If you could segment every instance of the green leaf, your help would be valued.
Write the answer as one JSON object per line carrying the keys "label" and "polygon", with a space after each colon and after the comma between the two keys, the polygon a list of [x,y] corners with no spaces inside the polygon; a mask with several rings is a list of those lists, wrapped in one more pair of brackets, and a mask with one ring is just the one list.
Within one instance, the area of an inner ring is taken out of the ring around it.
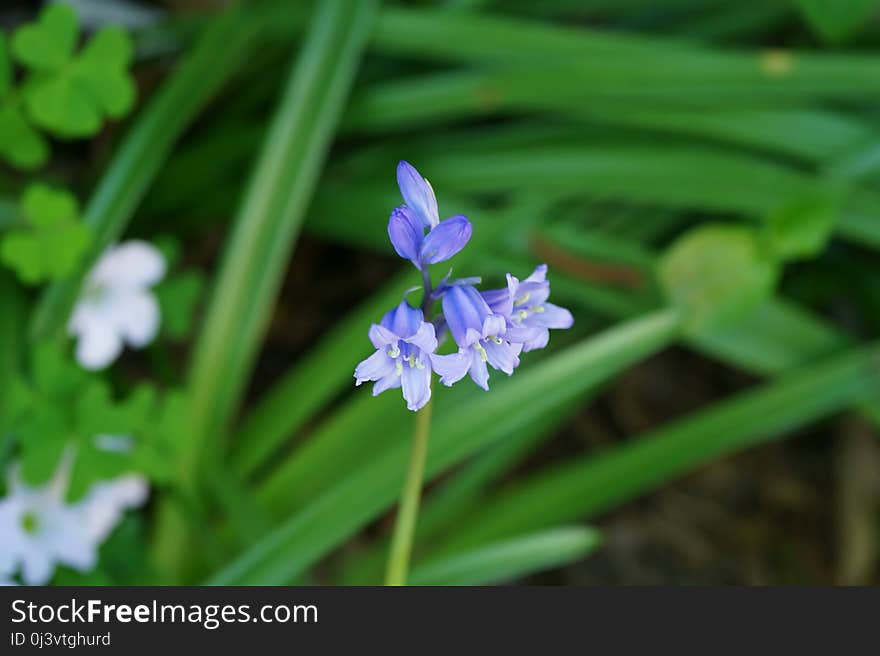
{"label": "green leaf", "polygon": [[36,71],[55,71],[68,62],[73,52],[79,33],[79,24],[75,10],[67,4],[53,3],[42,11],[36,23],[25,25],[16,30],[12,42],[12,49],[15,56],[22,64]]}
{"label": "green leaf", "polygon": [[90,243],[90,232],[79,219],[76,200],[69,192],[35,183],[26,190],[22,200],[22,211],[29,226],[8,232],[0,243],[0,259],[16,271],[24,282],[31,284],[66,276],[75,268]]}
{"label": "green leaf", "polygon": [[593,529],[578,527],[565,527],[540,532],[486,545],[474,550],[417,564],[409,577],[409,585],[442,585],[453,586],[486,585],[507,582],[529,574],[557,567],[582,559],[594,551],[600,544],[600,534]]}
{"label": "green leaf", "polygon": [[188,336],[193,324],[194,312],[205,286],[205,276],[199,271],[188,271],[164,280],[154,290],[159,301],[162,319],[162,331],[173,339],[182,339]]}
{"label": "green leaf", "polygon": [[[0,31],[0,100],[5,96],[9,89],[12,81],[12,66],[9,55],[6,42],[6,36]],[[0,143],[4,143],[1,138]]]}
{"label": "green leaf", "polygon": [[49,155],[49,147],[42,135],[31,127],[17,106],[6,103],[0,103],[0,156],[14,166],[24,169],[33,169],[45,163]]}
{"label": "green leaf", "polygon": [[781,260],[814,257],[821,253],[832,233],[838,214],[838,208],[830,199],[824,197],[800,199],[784,206],[771,213],[765,222],[762,235],[771,251]]}
{"label": "green leaf", "polygon": [[57,408],[47,407],[40,412],[33,412],[15,424],[14,434],[20,447],[20,457],[23,480],[32,485],[39,485],[51,478],[57,468],[68,443],[68,428],[65,417]]}
{"label": "green leaf", "polygon": [[78,60],[76,74],[76,78],[98,100],[100,108],[110,118],[120,118],[129,112],[134,103],[136,92],[133,80],[127,71],[133,57],[133,44],[127,33],[120,28],[108,27],[97,33],[84,49]]}
{"label": "green leaf", "polygon": [[766,254],[753,230],[745,227],[719,224],[706,224],[687,233],[676,241],[658,262],[658,276],[669,301],[683,312],[688,327],[695,332],[723,324],[741,316],[771,295],[779,275],[779,264]]}
{"label": "green leaf", "polygon": [[797,0],[802,12],[810,25],[825,41],[835,44],[844,42],[867,24],[868,20],[877,12],[880,5],[877,0]]}
{"label": "green leaf", "polygon": [[[72,500],[81,497],[95,482],[115,477],[129,471],[152,471],[147,460],[156,444],[164,439],[161,433],[166,429],[165,408],[160,406],[152,387],[142,384],[122,400],[115,399],[107,382],[98,376],[83,370],[53,342],[34,347],[30,365],[30,375],[27,380],[14,379],[6,403],[11,407],[5,427],[19,445],[26,479],[35,484],[44,482],[56,471],[62,454],[67,454],[73,464],[67,495]],[[102,435],[131,440],[130,448],[112,448],[104,444]]]}
{"label": "green leaf", "polygon": [[38,125],[62,137],[84,137],[94,135],[100,128],[104,117],[117,118],[125,115],[133,105],[135,97],[135,85],[127,70],[132,58],[133,47],[129,36],[120,28],[108,27],[96,34],[77,57],[58,69],[46,68],[35,73],[27,80],[22,89],[25,106],[31,119]]}
{"label": "green leaf", "polygon": [[43,74],[31,78],[21,90],[30,119],[37,125],[61,137],[86,137],[97,133],[101,125],[101,114],[93,99],[84,93],[78,82],[69,75],[47,75]]}

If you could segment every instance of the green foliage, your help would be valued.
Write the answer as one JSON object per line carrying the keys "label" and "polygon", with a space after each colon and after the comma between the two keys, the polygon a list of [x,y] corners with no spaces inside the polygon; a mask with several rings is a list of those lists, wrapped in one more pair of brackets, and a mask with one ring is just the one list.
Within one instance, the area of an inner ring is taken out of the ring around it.
{"label": "green foliage", "polygon": [[160,304],[163,333],[173,339],[184,339],[189,335],[194,324],[196,306],[202,296],[205,285],[205,276],[198,271],[190,270],[169,277],[164,280],[154,289]]}
{"label": "green foliage", "polygon": [[798,0],[802,13],[813,28],[824,40],[832,44],[844,42],[867,24],[869,19],[877,13],[880,6],[876,0]]}
{"label": "green foliage", "polygon": [[5,36],[0,32],[0,156],[7,160],[12,164],[24,168],[32,168],[44,162],[48,155],[48,147],[43,137],[29,125],[14,97],[12,87],[13,75],[12,64]]}
{"label": "green foliage", "polygon": [[832,233],[839,210],[836,204],[826,197],[800,199],[784,206],[771,213],[766,220],[764,234],[768,247],[779,258],[784,260],[816,257],[823,251]]}
{"label": "green foliage", "polygon": [[[577,321],[571,333],[554,334],[549,352],[528,354],[513,379],[493,375],[489,395],[463,384],[437,390],[425,495],[412,582],[437,584],[502,582],[581,559],[597,547],[596,533],[583,527],[554,528],[608,511],[698,466],[850,408],[877,422],[876,347],[858,347],[859,336],[875,332],[879,290],[871,279],[839,272],[851,257],[867,270],[880,244],[880,196],[871,181],[880,168],[879,127],[870,80],[880,75],[874,35],[858,32],[877,3],[800,0],[804,16],[829,44],[859,37],[858,49],[845,53],[815,46],[786,6],[754,0],[713,2],[713,10],[651,12],[646,1],[598,3],[613,32],[562,19],[583,9],[570,2],[483,3],[479,12],[415,6],[382,6],[328,1],[315,13],[279,0],[246,4],[180,25],[173,20],[137,36],[140,44],[160,43],[168,71],[117,147],[102,141],[90,166],[53,166],[52,175],[92,189],[81,222],[72,195],[43,186],[30,187],[21,205],[0,198],[0,314],[0,465],[20,458],[29,482],[45,481],[66,453],[73,459],[73,497],[121,471],[144,471],[158,487],[152,529],[127,521],[103,548],[100,568],[86,576],[62,570],[55,582],[104,584],[179,581],[277,584],[312,575],[331,581],[374,582],[386,550],[386,528],[407,459],[412,418],[392,395],[351,389],[351,367],[369,351],[364,330],[415,280],[411,270],[393,276],[364,302],[319,291],[329,310],[346,312],[343,320],[324,323],[278,381],[250,380],[283,277],[327,273],[290,267],[289,256],[302,228],[323,241],[390,255],[385,229],[389,208],[399,201],[390,173],[400,157],[416,162],[442,194],[442,206],[467,213],[476,226],[465,269],[484,276],[525,275],[540,260],[550,264],[554,300],[572,309]],[[9,38],[0,34],[0,158],[19,168],[38,166],[49,156],[47,137],[90,136],[132,107],[131,44],[123,32],[109,27],[82,44],[74,13],[55,4]],[[82,278],[100,252],[133,230],[146,239],[170,230],[175,243],[162,245],[171,273],[156,287],[165,337],[189,338],[205,283],[201,274],[178,266],[183,248],[198,247],[190,261],[212,255],[213,236],[240,201],[201,329],[193,340],[186,389],[162,392],[136,382],[159,370],[168,381],[178,373],[161,345],[99,376],[81,371],[61,350],[35,344],[61,337]],[[631,366],[679,339],[705,356],[758,377],[782,376],[596,453],[592,442],[555,462],[529,458],[597,392]],[[12,271],[26,284],[53,282],[34,304]],[[131,437],[131,451],[110,450],[102,436]],[[782,34],[801,51],[763,52]],[[777,291],[782,263],[810,259],[792,267]],[[149,539],[160,574],[144,561]],[[365,73],[355,77],[364,51],[372,55]],[[266,348],[266,363],[291,346]],[[313,281],[287,280],[298,291]]]}
{"label": "green foliage", "polygon": [[123,117],[131,108],[135,98],[135,85],[127,70],[133,54],[133,46],[127,34],[119,28],[108,27],[96,34],[78,54],[73,54],[79,31],[75,11],[67,5],[53,3],[44,10],[37,23],[20,27],[12,39],[12,50],[17,60],[33,72],[21,89],[28,114],[35,124],[61,137],[87,137],[97,133],[105,119]]}
{"label": "green foliage", "polygon": [[203,294],[205,285],[205,277],[201,272],[190,269],[175,274],[174,270],[178,267],[181,257],[181,243],[171,235],[161,235],[154,242],[164,257],[167,271],[171,271],[154,289],[161,308],[161,331],[171,339],[180,340],[186,338],[193,327],[196,307]]}
{"label": "green foliage", "polygon": [[75,11],[71,6],[60,4],[48,5],[40,15],[36,23],[20,27],[15,34],[12,44],[14,54],[21,63],[36,71],[53,72],[68,62],[76,45],[78,33],[78,23]]}
{"label": "green foliage", "polygon": [[601,535],[595,530],[578,527],[566,527],[541,532],[491,544],[453,556],[423,563],[413,571],[409,581],[413,585],[486,585],[509,581],[535,572],[560,566],[583,558],[599,547]]}
{"label": "green foliage", "polygon": [[0,259],[15,271],[24,282],[31,284],[64,277],[73,271],[90,244],[90,231],[79,219],[77,203],[75,197],[65,190],[52,188],[41,184],[34,184],[27,188],[21,200],[21,212],[25,223],[23,227],[12,230],[5,234],[0,242]]}
{"label": "green foliage", "polygon": [[[104,120],[122,118],[132,109],[136,94],[135,83],[128,71],[133,55],[133,45],[127,33],[116,27],[102,28],[78,53],[79,25],[75,11],[66,4],[54,3],[46,6],[34,23],[19,27],[8,44],[5,36],[0,35],[0,156],[14,166],[30,170],[44,164],[49,156],[49,145],[37,128],[61,138],[79,138],[92,136],[100,130]],[[18,87],[13,86],[12,58],[30,72]]]}
{"label": "green foliage", "polygon": [[[11,434],[18,447],[24,481],[35,485],[45,482],[57,469],[63,456],[70,458],[73,464],[68,496],[72,499],[80,498],[96,481],[108,479],[129,471],[141,471],[158,480],[168,477],[168,461],[174,458],[174,444],[185,428],[179,395],[170,394],[163,400],[158,399],[155,390],[147,385],[139,386],[123,399],[114,398],[108,383],[99,376],[82,370],[55,346],[46,344],[35,348],[28,377],[11,380],[9,407],[2,431]],[[121,448],[114,448],[113,442],[123,442]]]}
{"label": "green foliage", "polygon": [[773,291],[779,275],[779,263],[766,252],[754,230],[741,226],[707,224],[694,229],[676,241],[658,263],[658,276],[669,301],[683,312],[688,327],[696,333],[741,316],[767,298]]}

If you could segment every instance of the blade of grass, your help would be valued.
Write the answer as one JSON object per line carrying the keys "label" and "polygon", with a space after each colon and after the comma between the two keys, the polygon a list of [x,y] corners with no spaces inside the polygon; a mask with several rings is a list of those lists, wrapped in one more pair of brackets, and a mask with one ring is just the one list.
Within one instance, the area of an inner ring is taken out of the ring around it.
{"label": "blade of grass", "polygon": [[24,346],[27,303],[24,293],[10,273],[5,271],[0,271],[0,471],[6,471],[6,461],[9,455],[8,451],[9,437],[2,429],[8,409],[8,401],[7,392],[20,369],[25,351]]}
{"label": "blade of grass", "polygon": [[442,585],[455,586],[496,584],[517,579],[530,574],[564,565],[582,559],[599,547],[601,541],[599,533],[593,529],[580,527],[562,527],[491,544],[469,552],[458,554],[452,557],[421,563],[414,568],[410,577],[410,585]]}
{"label": "blade of grass", "polygon": [[[321,3],[309,28],[306,40],[297,56],[242,204],[237,214],[195,350],[188,380],[190,411],[190,439],[181,446],[178,483],[192,490],[210,446],[216,459],[223,444],[221,439],[240,402],[290,254],[333,137],[335,126],[360,62],[363,47],[370,32],[375,2],[363,0],[354,5],[338,0]],[[172,572],[185,557],[185,521],[171,507],[163,513],[156,545],[157,557]]]}
{"label": "blade of grass", "polygon": [[210,22],[192,50],[137,117],[100,180],[85,209],[83,219],[93,233],[93,248],[78,275],[55,283],[44,291],[34,311],[30,331],[32,338],[38,339],[53,335],[64,326],[83,274],[106,247],[121,236],[150,185],[167,159],[174,145],[203,108],[245,60],[258,35],[261,24],[238,9],[231,9]]}

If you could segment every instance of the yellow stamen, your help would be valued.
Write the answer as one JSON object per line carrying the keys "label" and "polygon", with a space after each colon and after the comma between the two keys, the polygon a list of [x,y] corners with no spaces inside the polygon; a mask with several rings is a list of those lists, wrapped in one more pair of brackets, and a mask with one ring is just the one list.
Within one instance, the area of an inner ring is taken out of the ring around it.
{"label": "yellow stamen", "polygon": [[529,301],[530,297],[530,293],[528,292],[522,296],[515,300],[514,304],[515,306],[519,306],[523,305]]}
{"label": "yellow stamen", "polygon": [[487,362],[488,358],[487,354],[484,347],[478,342],[475,344],[475,348],[479,351],[481,359],[483,362]]}

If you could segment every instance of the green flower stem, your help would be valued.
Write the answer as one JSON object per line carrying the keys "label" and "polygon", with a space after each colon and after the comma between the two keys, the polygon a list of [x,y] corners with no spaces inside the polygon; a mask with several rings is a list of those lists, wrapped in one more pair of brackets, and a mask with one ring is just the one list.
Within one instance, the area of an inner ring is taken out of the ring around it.
{"label": "green flower stem", "polygon": [[394,528],[386,576],[386,586],[401,586],[406,584],[407,576],[423,481],[430,429],[432,401],[430,401],[416,413],[416,418],[411,455]]}

